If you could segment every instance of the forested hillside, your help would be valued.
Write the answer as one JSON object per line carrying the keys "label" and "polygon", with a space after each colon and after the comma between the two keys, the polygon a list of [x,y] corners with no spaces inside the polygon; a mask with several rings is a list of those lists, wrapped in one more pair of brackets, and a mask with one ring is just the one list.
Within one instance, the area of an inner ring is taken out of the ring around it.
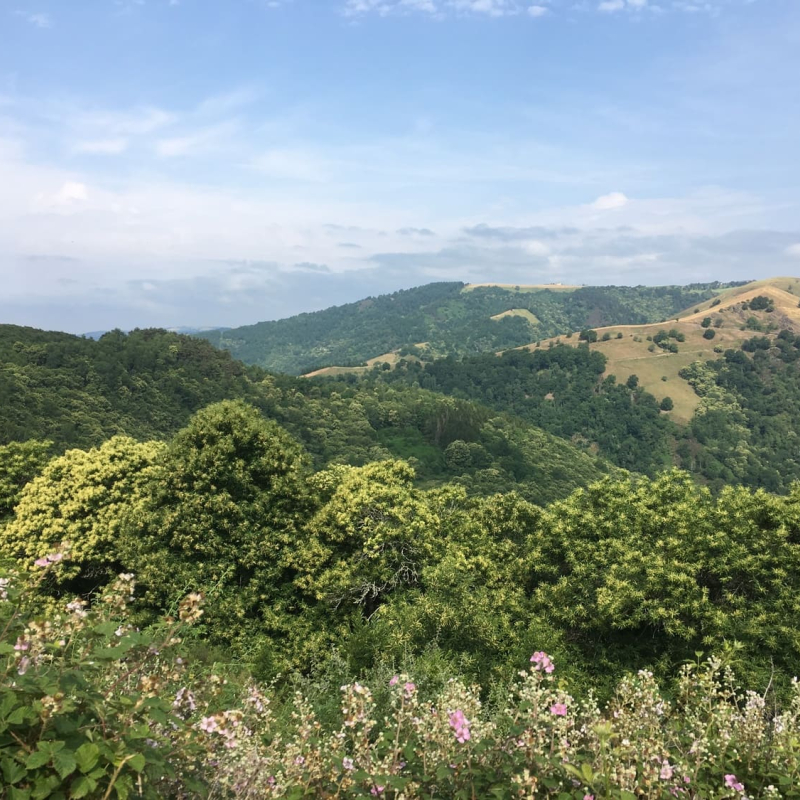
{"label": "forested hillside", "polygon": [[[671,420],[672,399],[666,394],[674,384],[666,380],[661,402],[642,388],[637,375],[629,370],[625,382],[618,381],[604,353],[585,342],[578,348],[561,344],[533,350],[511,350],[499,356],[488,354],[460,359],[440,359],[424,365],[412,360],[403,360],[391,371],[372,370],[365,379],[373,382],[419,386],[459,398],[469,398],[501,411],[510,412],[533,425],[582,446],[596,449],[602,457],[627,470],[653,475],[662,469],[677,465],[718,489],[730,483],[785,493],[800,476],[800,457],[795,446],[800,415],[800,338],[787,329],[771,334],[739,339],[736,348],[720,348],[710,359],[686,360],[678,375],[696,392],[696,410],[686,425]],[[664,328],[663,342],[679,347]],[[664,374],[670,368],[659,363],[658,370]]]}
{"label": "forested hillside", "polygon": [[455,400],[414,387],[317,384],[295,378],[271,375],[256,367],[247,367],[204,341],[159,330],[107,333],[99,341],[11,326],[0,327],[0,444],[31,439],[53,441],[53,453],[67,448],[96,446],[119,433],[141,441],[168,438],[187,422],[192,413],[221,399],[244,399],[287,428],[307,448],[318,469],[330,464],[359,464],[399,456],[413,463],[420,481],[433,482],[457,479],[474,492],[493,492],[515,487],[531,500],[542,503],[562,496],[609,471],[606,463],[572,445],[516,419],[471,402]]}
{"label": "forested hillside", "polygon": [[198,334],[244,362],[287,373],[304,373],[320,367],[356,365],[394,350],[416,352],[415,347],[427,357],[472,354],[523,345],[536,338],[542,338],[594,326],[614,324],[639,324],[672,318],[692,304],[704,302],[728,284],[700,284],[688,286],[644,287],[583,287],[568,291],[538,287],[505,288],[497,286],[466,287],[461,283],[436,283],[272,322]]}
{"label": "forested hillside", "polygon": [[[800,339],[788,331],[755,337],[686,373],[701,398],[691,428],[681,430],[637,382],[604,378],[605,357],[585,346],[400,364],[394,371],[373,370],[372,380],[293,378],[242,365],[204,341],[156,330],[109,333],[98,341],[7,326],[0,329],[0,639],[0,768],[11,798],[362,797],[518,797],[517,786],[544,786],[534,797],[670,797],[798,796],[800,726],[800,639],[795,623],[800,611],[800,493],[789,483],[795,467],[792,432],[800,416]],[[663,471],[677,448],[682,463],[717,464],[726,473]],[[651,477],[632,475],[593,455],[596,450]],[[726,483],[756,484],[771,480],[782,494]]]}

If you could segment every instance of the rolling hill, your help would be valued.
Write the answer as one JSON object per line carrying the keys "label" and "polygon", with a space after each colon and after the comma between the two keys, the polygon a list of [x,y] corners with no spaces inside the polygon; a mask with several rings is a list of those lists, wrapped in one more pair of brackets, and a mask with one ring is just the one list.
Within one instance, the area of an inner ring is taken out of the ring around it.
{"label": "rolling hill", "polygon": [[[597,341],[589,343],[589,347],[602,353],[607,358],[606,375],[615,375],[621,383],[636,375],[641,385],[659,400],[669,396],[675,404],[671,415],[676,422],[689,423],[701,399],[680,372],[694,362],[718,359],[728,348],[741,349],[742,343],[761,331],[773,336],[783,329],[800,333],[800,279],[782,277],[754,282],[721,291],[716,297],[681,312],[671,321],[645,325],[615,325],[596,328]],[[534,350],[561,343],[573,346],[581,342],[577,332],[565,337],[556,337],[526,345],[524,349]],[[652,343],[660,331],[674,331],[684,336],[684,341],[673,340],[678,352],[672,352]],[[754,308],[750,305],[757,298],[766,298],[769,308]],[[708,330],[714,331],[713,338],[704,338]],[[710,324],[703,326],[703,320],[710,320]]]}
{"label": "rolling hill", "polygon": [[[426,359],[507,349],[588,326],[649,323],[676,316],[687,307],[713,300],[717,292],[733,284],[699,284],[682,287],[580,287],[553,285],[462,284],[453,282],[432,284],[285,319],[225,330],[209,331],[196,334],[247,363],[291,374],[311,373],[326,367],[357,368],[378,361],[393,362],[405,356],[423,355]],[[424,342],[425,354],[414,351]]]}

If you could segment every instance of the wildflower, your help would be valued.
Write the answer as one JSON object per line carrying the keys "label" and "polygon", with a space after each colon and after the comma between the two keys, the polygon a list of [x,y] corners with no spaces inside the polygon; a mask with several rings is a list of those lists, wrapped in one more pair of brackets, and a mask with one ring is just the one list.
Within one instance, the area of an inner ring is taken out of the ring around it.
{"label": "wildflower", "polygon": [[21,636],[19,636],[14,646],[14,650],[18,652],[22,652],[26,651],[30,649],[30,642],[26,640]]}
{"label": "wildflower", "polygon": [[294,764],[300,766],[301,766],[305,763],[305,759],[304,756],[300,755],[294,759]]}
{"label": "wildflower", "polygon": [[592,794],[585,794],[583,800],[594,800],[594,795]]}
{"label": "wildflower", "polygon": [[399,682],[399,677],[398,675],[394,675],[390,680],[389,682],[389,686],[393,687],[394,686]]}
{"label": "wildflower", "polygon": [[383,794],[385,786],[381,785],[375,785],[371,790],[371,794],[374,796],[378,796]]}
{"label": "wildflower", "polygon": [[10,579],[6,578],[0,578],[0,600],[4,601],[8,599],[8,589],[10,585]]}
{"label": "wildflower", "polygon": [[344,769],[350,771],[354,769],[354,763],[352,758],[348,757],[344,757],[342,763]]}
{"label": "wildflower", "polygon": [[79,618],[85,618],[88,613],[85,608],[87,604],[86,601],[77,598],[66,605],[66,610],[70,613]]}
{"label": "wildflower", "polygon": [[543,671],[549,674],[553,672],[555,667],[549,656],[544,651],[537,651],[531,656],[530,661],[534,663],[536,671]]}
{"label": "wildflower", "polygon": [[462,744],[471,739],[469,722],[464,715],[462,710],[459,709],[449,714],[449,725],[453,728],[457,741]]}
{"label": "wildflower", "polygon": [[181,621],[190,624],[198,621],[204,612],[201,607],[203,599],[203,595],[199,593],[190,593],[182,600],[179,606],[179,617]]}
{"label": "wildflower", "polygon": [[734,774],[726,774],[724,779],[725,781],[725,786],[739,793],[744,793],[744,787],[742,783],[738,781]]}
{"label": "wildflower", "polygon": [[555,703],[550,707],[550,711],[552,715],[559,716],[566,716],[567,712],[567,706],[563,703]]}
{"label": "wildflower", "polygon": [[34,561],[34,566],[42,568],[49,566],[50,562],[45,556]]}
{"label": "wildflower", "polygon": [[664,760],[660,772],[660,780],[668,780],[672,778],[673,774],[673,769],[668,760]]}
{"label": "wildflower", "polygon": [[415,683],[410,682],[406,682],[403,687],[407,698],[410,698],[416,689]]}
{"label": "wildflower", "polygon": [[18,664],[17,671],[19,675],[24,675],[27,671],[30,664],[30,660],[27,656],[23,656],[25,657],[21,658]]}
{"label": "wildflower", "polygon": [[217,720],[213,717],[204,717],[201,721],[199,726],[202,731],[209,733],[211,733],[218,730],[218,725]]}
{"label": "wildflower", "polygon": [[182,687],[177,693],[172,707],[177,710],[185,707],[192,713],[196,708],[196,702],[193,693],[186,687]]}

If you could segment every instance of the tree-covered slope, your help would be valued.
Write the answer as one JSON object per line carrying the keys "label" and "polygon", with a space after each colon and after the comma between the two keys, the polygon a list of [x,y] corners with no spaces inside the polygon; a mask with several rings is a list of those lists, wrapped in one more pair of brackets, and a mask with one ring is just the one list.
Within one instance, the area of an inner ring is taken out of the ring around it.
{"label": "tree-covered slope", "polygon": [[[74,447],[98,446],[115,435],[126,435],[140,441],[167,439],[185,424],[193,412],[222,399],[243,399],[283,426],[308,449],[318,469],[330,464],[363,464],[392,457],[406,458],[415,466],[420,481],[429,484],[455,479],[478,494],[515,488],[532,501],[545,502],[563,496],[609,471],[607,464],[564,441],[509,416],[480,405],[407,386],[331,385],[267,373],[257,367],[247,367],[205,341],[160,330],[139,330],[126,334],[116,331],[95,340],[13,326],[0,326],[0,445],[33,439],[53,441],[55,452]],[[17,478],[8,476],[10,496]],[[31,472],[23,463],[19,474]]]}
{"label": "tree-covered slope", "polygon": [[597,325],[648,323],[674,317],[692,303],[698,304],[713,297],[723,284],[653,287],[583,287],[568,292],[542,288],[534,291],[496,286],[465,287],[462,283],[436,283],[285,319],[231,329],[197,334],[245,362],[278,371],[297,374],[327,365],[352,366],[389,352],[421,345],[424,353],[435,356],[472,354],[523,345],[533,340]]}

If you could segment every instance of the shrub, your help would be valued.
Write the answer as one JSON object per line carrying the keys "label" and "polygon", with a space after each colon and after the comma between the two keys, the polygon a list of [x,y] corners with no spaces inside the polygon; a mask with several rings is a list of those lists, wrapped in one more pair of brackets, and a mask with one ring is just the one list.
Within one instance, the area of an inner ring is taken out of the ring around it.
{"label": "shrub", "polygon": [[708,328],[704,331],[703,336],[703,338],[707,340],[711,340],[715,337],[716,333],[714,329],[712,328]]}
{"label": "shrub", "polygon": [[671,397],[667,396],[662,399],[660,406],[660,410],[667,412],[673,410],[674,405]]}

